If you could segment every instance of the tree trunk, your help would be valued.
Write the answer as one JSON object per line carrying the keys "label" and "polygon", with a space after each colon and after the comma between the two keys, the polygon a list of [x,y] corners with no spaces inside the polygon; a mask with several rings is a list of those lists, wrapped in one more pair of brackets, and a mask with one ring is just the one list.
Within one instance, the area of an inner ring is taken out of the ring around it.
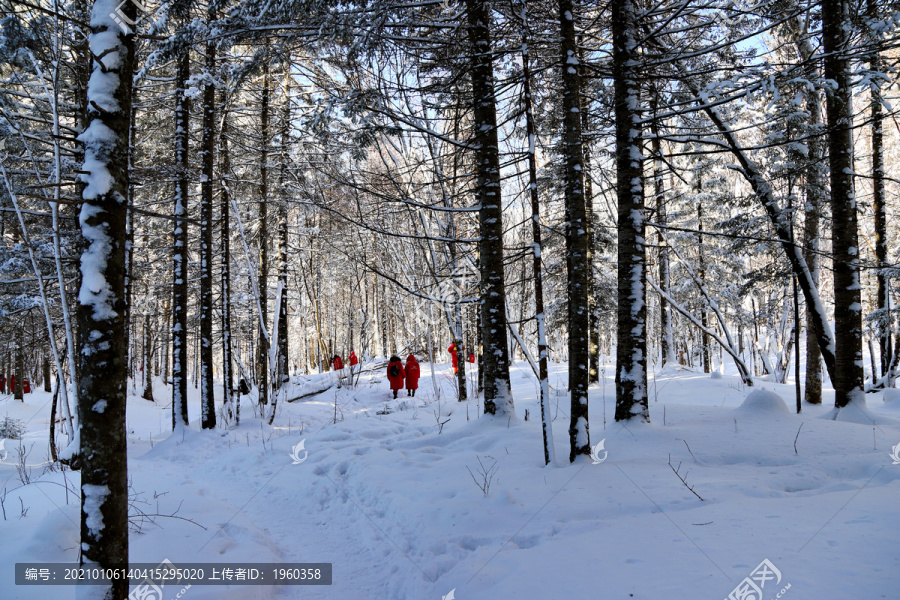
{"label": "tree trunk", "polygon": [[590,175],[591,153],[591,145],[585,136],[589,125],[589,104],[587,96],[580,91],[584,76],[583,50],[580,45],[576,45],[576,54],[578,61],[577,77],[579,82],[579,107],[581,118],[581,131],[583,155],[581,174],[582,174],[587,232],[588,242],[587,260],[588,282],[588,307],[589,323],[588,346],[589,365],[588,380],[589,384],[599,382],[600,368],[600,310],[597,298],[597,284],[594,269],[594,255],[597,250],[596,224],[593,205],[593,189]]}
{"label": "tree trunk", "polygon": [[504,274],[503,229],[498,140],[490,26],[489,4],[483,0],[466,0],[469,27],[468,34],[472,52],[470,77],[472,82],[476,184],[476,196],[478,200],[480,233],[479,252],[482,332],[484,348],[483,360],[484,396],[484,412],[501,416],[514,414],[513,401],[510,389]]}
{"label": "tree trunk", "polygon": [[[700,284],[705,286],[706,271],[705,258],[703,250],[703,215],[702,204],[698,202],[697,207],[698,229],[698,271],[697,273]],[[704,373],[711,373],[710,342],[709,335],[704,331],[701,334],[701,344],[702,362]],[[705,303],[701,309],[701,324],[704,329],[709,329],[709,318],[707,309]],[[702,184],[700,175],[698,172],[697,185],[696,191],[699,195],[702,191]]]}
{"label": "tree trunk", "polygon": [[[200,162],[202,166],[200,212],[200,315],[200,346],[199,350],[201,399],[201,428],[206,429],[214,429],[216,425],[213,379],[213,257],[212,249],[213,231],[213,208],[215,149],[215,87],[209,79],[203,89],[203,118]],[[216,51],[214,42],[206,42],[206,76],[211,79],[215,74]],[[212,22],[215,18],[215,3],[210,2],[208,6],[208,19]]]}
{"label": "tree trunk", "polygon": [[13,391],[15,400],[24,401],[23,389],[24,373],[24,355],[20,344],[16,344],[15,355],[15,386]]}
{"label": "tree trunk", "polygon": [[231,189],[229,181],[230,173],[230,155],[228,145],[229,124],[224,92],[221,99],[224,113],[219,140],[220,146],[219,150],[221,186],[220,217],[221,229],[220,233],[221,245],[221,268],[220,273],[222,304],[223,381],[225,405],[233,412],[235,426],[240,423],[240,395],[234,394],[232,325],[231,320],[230,252],[230,215]]}
{"label": "tree trunk", "polygon": [[[87,92],[90,101],[83,170],[88,172],[81,213],[82,254],[80,269],[83,274],[77,313],[79,329],[85,333],[80,340],[79,419],[81,480],[81,531],[79,565],[121,571],[128,568],[128,505],[125,414],[127,378],[127,332],[125,318],[125,239],[127,207],[125,201],[129,184],[128,153],[134,57],[134,37],[124,34],[115,21],[106,2],[96,2],[92,12],[90,42],[93,58],[93,71]],[[129,592],[128,578],[112,580],[107,584],[91,588],[92,597],[107,600],[124,600]],[[119,10],[133,22],[137,12],[136,4],[126,3]],[[109,56],[119,57],[109,62]]]}
{"label": "tree trunk", "polygon": [[288,214],[288,198],[284,188],[288,166],[288,156],[290,148],[290,126],[291,122],[290,99],[290,65],[285,65],[285,74],[281,140],[281,165],[279,177],[280,195],[281,203],[279,207],[279,288],[281,292],[278,320],[278,376],[275,383],[279,388],[289,380],[288,335],[288,265],[289,261],[288,252],[289,233]]}
{"label": "tree trunk", "polygon": [[850,61],[847,55],[852,27],[850,20],[850,6],[848,0],[822,0],[823,38],[825,78],[834,82],[834,86],[827,89],[827,113],[832,215],[834,226],[832,230],[832,250],[834,269],[835,368],[832,380],[835,391],[835,407],[841,408],[854,401],[864,405],[862,347],[862,314],[859,266],[857,210],[853,179],[852,96]]}
{"label": "tree trunk", "polygon": [[[872,204],[874,215],[876,264],[879,270],[889,267],[888,253],[887,212],[885,189],[884,145],[883,140],[883,99],[879,80],[873,79],[870,85],[871,104],[870,109],[871,119],[872,177],[873,197]],[[883,312],[882,319],[877,328],[879,343],[881,376],[890,378],[890,365],[892,354],[891,325],[889,287],[889,278],[882,270],[875,273],[877,278],[876,309]],[[870,60],[870,69],[877,75],[883,68],[879,50],[880,45],[877,34],[872,36],[873,49]],[[868,17],[874,21],[879,18],[879,8],[876,0],[868,0],[867,7]],[[890,387],[890,382],[886,380],[885,385]]]}
{"label": "tree trunk", "polygon": [[175,153],[176,171],[174,213],[175,218],[173,264],[172,341],[172,375],[173,393],[172,416],[173,430],[188,424],[187,392],[187,376],[188,362],[187,343],[188,325],[187,320],[188,298],[188,196],[189,186],[188,182],[189,122],[189,100],[185,93],[185,86],[190,74],[189,52],[185,49],[178,59],[176,91],[175,126]]}
{"label": "tree trunk", "polygon": [[[261,128],[259,206],[259,265],[258,278],[260,323],[268,323],[268,170],[269,118],[269,73],[268,56],[264,65],[260,124]],[[260,325],[257,352],[257,374],[259,404],[261,408],[268,403],[269,343]],[[261,410],[261,415],[265,413]]]}
{"label": "tree trunk", "polygon": [[568,335],[570,410],[570,461],[574,461],[579,454],[590,455],[588,402],[590,347],[590,308],[589,299],[591,271],[590,258],[590,231],[584,194],[584,171],[581,106],[581,86],[573,4],[571,0],[560,0],[559,5],[562,63],[565,182],[566,245],[567,263]]}
{"label": "tree trunk", "polygon": [[533,271],[535,306],[538,340],[538,355],[542,433],[545,464],[555,464],[555,457],[550,406],[548,359],[543,292],[543,274],[541,258],[542,250],[542,239],[540,219],[540,207],[537,182],[536,147],[536,132],[531,91],[531,78],[529,52],[529,40],[527,23],[526,0],[521,0],[523,83],[523,100],[526,119],[526,133],[528,140],[528,160],[529,188],[532,216]]}
{"label": "tree trunk", "polygon": [[635,8],[631,0],[612,0],[613,70],[615,95],[617,188],[618,208],[618,305],[615,421],[637,418],[649,422],[646,364],[646,268],[644,242],[645,218],[643,200],[642,150],[639,84],[635,66],[640,59],[636,45],[637,32]]}
{"label": "tree trunk", "polygon": [[152,367],[152,338],[150,328],[151,318],[149,314],[145,314],[143,324],[143,357],[142,361],[143,365],[143,382],[142,398],[150,401],[154,401],[152,389],[153,368]]}
{"label": "tree trunk", "polygon": [[51,379],[51,371],[49,358],[44,352],[42,359],[42,371],[43,387],[45,392],[52,392]]}
{"label": "tree trunk", "polygon": [[[653,118],[651,122],[652,144],[652,150],[654,157],[654,193],[656,209],[656,222],[663,227],[667,225],[667,209],[664,184],[664,167],[662,159],[662,149],[659,123],[656,117],[656,112],[658,101],[658,90],[654,85],[653,95],[650,100]],[[668,301],[660,294],[659,303],[660,327],[660,344],[661,364],[664,368],[668,363],[674,363],[674,337],[671,311]],[[670,277],[669,252],[663,230],[659,229],[657,236],[658,256],[658,285],[664,294],[668,294],[670,287]]]}

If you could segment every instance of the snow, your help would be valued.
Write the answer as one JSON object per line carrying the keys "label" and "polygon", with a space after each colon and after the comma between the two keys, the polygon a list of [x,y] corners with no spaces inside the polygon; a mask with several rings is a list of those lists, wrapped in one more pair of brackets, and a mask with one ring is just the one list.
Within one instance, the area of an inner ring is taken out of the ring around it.
{"label": "snow", "polygon": [[[866,395],[867,408],[853,403],[832,420],[834,392],[826,389],[822,406],[804,405],[800,416],[793,413],[794,386],[764,383],[765,389],[744,388],[732,366],[718,379],[671,364],[662,371],[648,363],[651,423],[614,423],[614,357],[606,357],[601,382],[590,389],[590,428],[594,445],[605,438],[606,461],[568,463],[568,394],[548,396],[558,463],[544,468],[538,384],[526,362],[511,367],[516,418],[483,416],[478,401],[456,402],[449,364],[424,369],[416,398],[390,398],[383,366],[368,364],[356,388],[339,387],[333,373],[295,379],[287,397],[319,391],[295,402],[280,402],[273,427],[261,422],[244,396],[241,426],[201,432],[199,392],[189,385],[190,426],[171,436],[171,389],[156,380],[153,404],[133,395],[128,398],[129,476],[136,509],[182,518],[156,517],[130,536],[131,562],[332,562],[335,574],[332,586],[238,587],[194,586],[183,597],[200,600],[250,598],[336,600],[363,598],[414,600],[445,597],[453,588],[458,600],[574,598],[724,598],[766,558],[783,576],[777,587],[765,586],[766,600],[790,583],[784,598],[894,598],[900,557],[896,500],[900,487],[900,465],[892,465],[891,447],[900,443],[900,390]],[[0,396],[0,414],[27,421],[33,484],[20,485],[10,456],[0,466],[7,518],[0,522],[0,561],[8,565],[17,562],[77,562],[79,539],[78,473],[44,471],[50,395],[36,390],[24,403]],[[0,578],[0,599],[75,598],[74,587],[15,586],[11,576]],[[568,364],[550,363],[550,381],[557,393],[566,388]],[[103,526],[98,507],[104,488],[88,491],[92,527]],[[478,487],[480,461],[497,470],[486,496]],[[308,459],[292,465],[291,451],[303,439]],[[695,497],[672,472],[669,461],[703,499]],[[223,392],[217,382],[217,409]],[[28,514],[20,518],[20,499]]]}
{"label": "snow", "polygon": [[98,537],[104,526],[101,508],[109,495],[110,491],[108,487],[104,485],[83,484],[82,491],[84,495],[84,501],[82,509],[86,516],[85,523],[93,537]]}
{"label": "snow", "polygon": [[789,414],[788,408],[785,402],[780,395],[773,391],[762,389],[758,389],[751,392],[742,403],[737,412],[748,414],[752,414],[778,416],[780,414]]}

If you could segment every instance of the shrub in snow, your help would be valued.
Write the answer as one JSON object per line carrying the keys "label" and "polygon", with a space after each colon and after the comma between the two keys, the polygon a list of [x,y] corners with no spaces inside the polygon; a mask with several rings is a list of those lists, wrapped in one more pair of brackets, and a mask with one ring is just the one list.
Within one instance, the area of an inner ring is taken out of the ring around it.
{"label": "shrub in snow", "polygon": [[763,389],[758,389],[751,392],[746,398],[737,410],[746,413],[780,413],[791,414],[785,402],[778,394],[772,391]]}
{"label": "shrub in snow", "polygon": [[4,438],[14,440],[20,440],[26,431],[24,422],[22,420],[11,418],[6,416],[0,424],[0,438]]}

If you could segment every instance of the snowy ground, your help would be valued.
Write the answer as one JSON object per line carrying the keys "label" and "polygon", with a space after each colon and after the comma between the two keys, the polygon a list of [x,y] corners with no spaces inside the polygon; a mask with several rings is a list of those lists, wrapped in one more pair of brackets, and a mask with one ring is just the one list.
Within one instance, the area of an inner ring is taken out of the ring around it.
{"label": "snowy ground", "polygon": [[[457,403],[451,393],[450,367],[424,364],[417,398],[392,400],[383,373],[364,375],[356,389],[336,388],[281,407],[273,428],[262,424],[245,401],[239,428],[200,433],[198,421],[183,437],[169,437],[170,394],[159,384],[155,403],[131,397],[128,408],[133,511],[161,515],[142,522],[131,537],[131,562],[333,562],[333,585],[326,587],[197,587],[166,590],[166,598],[205,599],[395,599],[400,600],[573,599],[722,600],[767,558],[781,577],[765,581],[762,598],[896,599],[900,568],[900,464],[892,464],[892,446],[900,444],[900,396],[867,395],[868,411],[844,411],[838,421],[830,420],[832,396],[820,407],[805,405],[799,416],[763,394],[742,405],[749,392],[732,373],[719,378],[671,368],[651,378],[651,425],[615,424],[611,366],[591,395],[591,441],[604,443],[606,460],[598,464],[585,457],[569,465],[567,396],[553,398],[557,468],[544,468],[536,381],[525,363],[515,364],[512,375],[518,420],[484,418],[476,402]],[[0,399],[0,415],[26,420],[31,483],[23,485],[15,469],[17,442],[6,441],[0,477],[5,516],[0,523],[0,599],[75,598],[74,588],[14,585],[14,562],[77,562],[78,474],[45,470],[49,394],[35,392],[23,403]],[[759,381],[757,388],[777,392],[793,407],[793,388]],[[481,482],[479,463],[496,471],[486,496],[469,471]],[[565,387],[565,365],[553,365],[552,385]],[[289,454],[302,439],[307,459],[295,465]],[[192,387],[191,420],[200,419],[197,392]],[[703,500],[690,491],[669,467],[669,460]],[[304,384],[310,391],[322,381]]]}

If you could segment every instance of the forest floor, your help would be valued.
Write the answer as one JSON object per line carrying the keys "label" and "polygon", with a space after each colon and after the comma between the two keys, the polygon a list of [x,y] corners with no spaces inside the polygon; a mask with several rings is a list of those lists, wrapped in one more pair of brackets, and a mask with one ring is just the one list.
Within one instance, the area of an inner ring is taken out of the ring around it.
{"label": "forest floor", "polygon": [[[758,381],[756,387],[777,394],[751,394],[733,373],[709,375],[674,367],[655,372],[650,382],[651,424],[614,423],[613,366],[605,366],[603,383],[592,388],[590,402],[591,441],[601,462],[584,457],[568,462],[568,396],[551,398],[557,467],[544,467],[537,383],[526,363],[515,363],[512,374],[517,419],[485,417],[477,401],[456,402],[449,366],[424,364],[417,397],[391,399],[383,372],[364,374],[356,388],[339,387],[280,407],[273,428],[260,421],[245,397],[238,428],[199,431],[199,392],[191,387],[191,428],[181,436],[170,435],[171,394],[160,382],[155,388],[155,404],[133,395],[128,402],[129,466],[134,531],[130,538],[130,562],[310,562],[334,564],[331,586],[218,586],[168,587],[162,600],[240,599],[421,600],[571,599],[722,600],[738,588],[762,584],[762,599],[896,599],[900,574],[900,466],[891,459],[892,446],[900,445],[900,391],[867,395],[867,409],[845,410],[833,421],[833,392],[821,406],[804,405],[802,415],[794,415],[794,387]],[[25,421],[26,485],[16,469],[19,443],[7,439],[0,453],[0,490],[4,512],[0,525],[0,599],[75,598],[74,587],[15,586],[12,567],[15,562],[76,562],[79,533],[78,473],[46,470],[50,394],[35,391],[23,403],[0,397],[0,414]],[[551,385],[565,390],[566,364],[552,365]],[[306,391],[334,376],[299,384]],[[485,494],[483,470],[493,472]]]}

